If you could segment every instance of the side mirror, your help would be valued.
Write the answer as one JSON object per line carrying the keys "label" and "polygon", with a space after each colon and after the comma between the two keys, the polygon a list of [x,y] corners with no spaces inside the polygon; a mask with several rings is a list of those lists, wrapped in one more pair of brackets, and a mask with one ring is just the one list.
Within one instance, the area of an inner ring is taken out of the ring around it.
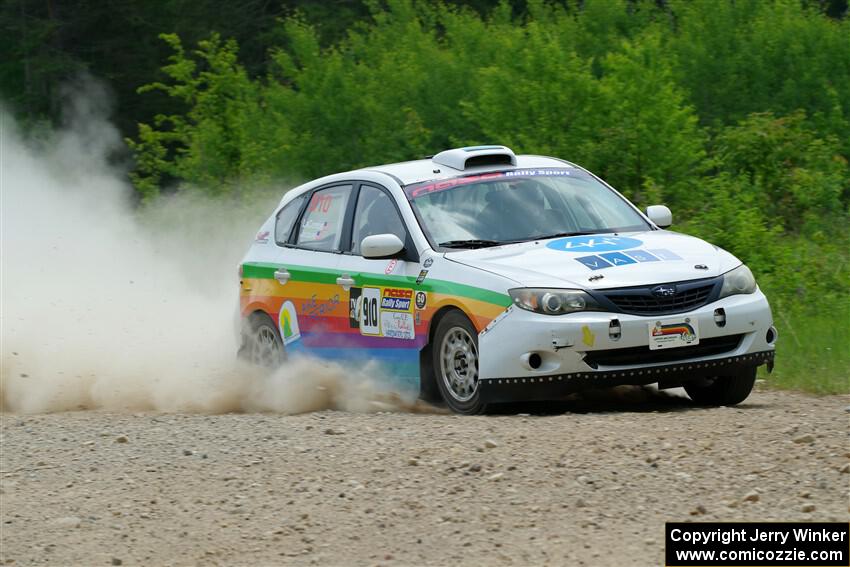
{"label": "side mirror", "polygon": [[361,253],[364,258],[375,259],[385,259],[393,257],[399,254],[404,248],[404,244],[398,236],[390,233],[371,235],[364,238],[361,243]]}
{"label": "side mirror", "polygon": [[648,207],[646,210],[647,217],[660,228],[666,228],[672,225],[672,213],[668,207],[663,205],[654,205]]}

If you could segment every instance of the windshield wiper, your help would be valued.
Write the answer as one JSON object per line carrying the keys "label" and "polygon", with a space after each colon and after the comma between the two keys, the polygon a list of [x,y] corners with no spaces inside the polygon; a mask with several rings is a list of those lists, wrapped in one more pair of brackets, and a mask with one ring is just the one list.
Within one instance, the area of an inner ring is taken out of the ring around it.
{"label": "windshield wiper", "polygon": [[564,232],[552,234],[545,235],[541,235],[533,236],[523,240],[525,241],[536,240],[542,240],[546,239],[562,237],[581,236],[585,235],[606,233],[612,231],[604,230],[599,231],[584,231]]}
{"label": "windshield wiper", "polygon": [[493,240],[479,239],[467,239],[465,240],[452,240],[440,243],[439,244],[440,247],[453,248],[471,248],[469,249],[497,246],[504,244],[505,242]]}

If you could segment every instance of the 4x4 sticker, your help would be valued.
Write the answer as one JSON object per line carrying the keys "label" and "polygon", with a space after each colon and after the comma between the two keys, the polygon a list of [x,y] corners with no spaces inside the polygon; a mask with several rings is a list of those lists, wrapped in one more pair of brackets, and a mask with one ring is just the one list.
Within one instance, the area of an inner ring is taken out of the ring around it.
{"label": "4x4 sticker", "polygon": [[360,320],[357,311],[357,305],[362,292],[361,288],[353,287],[349,291],[349,324],[350,328],[360,328]]}
{"label": "4x4 sticker", "polygon": [[425,279],[427,277],[428,271],[429,270],[421,270],[415,282],[418,285],[422,283]]}

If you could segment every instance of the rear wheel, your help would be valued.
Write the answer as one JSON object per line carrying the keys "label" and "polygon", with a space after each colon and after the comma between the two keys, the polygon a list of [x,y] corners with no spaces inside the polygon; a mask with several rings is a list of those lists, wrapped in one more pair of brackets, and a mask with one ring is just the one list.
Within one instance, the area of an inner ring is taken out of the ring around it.
{"label": "rear wheel", "polygon": [[476,414],[484,411],[487,407],[480,399],[478,368],[478,352],[477,333],[468,318],[459,311],[452,311],[441,319],[436,330],[432,347],[432,364],[435,381],[445,402],[452,411],[463,414]]}
{"label": "rear wheel", "polygon": [[716,406],[727,406],[739,404],[747,398],[752,390],[756,379],[757,367],[751,367],[733,376],[722,376],[707,378],[685,383],[683,387],[694,402],[701,405]]}
{"label": "rear wheel", "polygon": [[264,313],[256,313],[248,320],[243,331],[243,344],[239,355],[252,363],[267,368],[275,368],[286,360],[285,348],[276,325],[269,316]]}

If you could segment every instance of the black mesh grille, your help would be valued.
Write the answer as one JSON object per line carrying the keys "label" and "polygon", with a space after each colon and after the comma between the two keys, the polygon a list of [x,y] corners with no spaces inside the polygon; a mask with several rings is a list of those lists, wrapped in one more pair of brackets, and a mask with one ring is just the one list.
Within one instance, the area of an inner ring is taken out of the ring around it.
{"label": "black mesh grille", "polygon": [[726,353],[737,349],[744,334],[736,334],[702,340],[697,345],[668,349],[650,350],[648,346],[594,351],[587,351],[584,360],[591,368],[596,368],[600,365],[607,366],[621,366],[639,364],[652,364],[677,361]]}
{"label": "black mesh grille", "polygon": [[659,315],[686,312],[697,308],[707,303],[717,283],[716,281],[703,281],[702,283],[685,285],[679,283],[676,293],[669,297],[657,297],[653,295],[650,288],[637,288],[618,290],[610,290],[599,292],[622,312],[639,315]]}

